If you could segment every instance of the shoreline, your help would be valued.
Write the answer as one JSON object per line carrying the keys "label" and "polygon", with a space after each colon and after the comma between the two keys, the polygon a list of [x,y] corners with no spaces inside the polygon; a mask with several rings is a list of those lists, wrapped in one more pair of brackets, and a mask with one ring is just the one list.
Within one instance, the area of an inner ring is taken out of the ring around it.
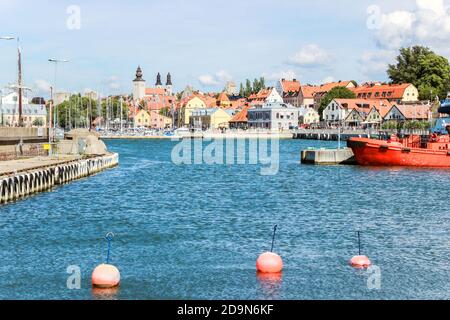
{"label": "shoreline", "polygon": [[271,139],[294,139],[294,133],[251,133],[247,134],[237,133],[231,133],[225,134],[217,133],[197,133],[197,134],[177,136],[137,136],[125,135],[121,136],[117,135],[107,136],[100,136],[100,140],[169,140],[192,139],[258,139],[262,138]]}

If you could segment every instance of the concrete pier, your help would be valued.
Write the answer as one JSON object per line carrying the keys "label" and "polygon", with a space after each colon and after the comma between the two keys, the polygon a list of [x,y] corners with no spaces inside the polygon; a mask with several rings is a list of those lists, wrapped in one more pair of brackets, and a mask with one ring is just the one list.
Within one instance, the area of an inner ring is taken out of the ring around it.
{"label": "concrete pier", "polygon": [[88,157],[86,158],[76,157],[54,158],[37,158],[15,161],[8,161],[0,162],[0,204],[18,200],[36,193],[45,191],[50,189],[57,185],[61,185],[69,182],[75,180],[95,174],[103,170],[117,166],[119,161],[119,154],[108,154],[108,155]]}
{"label": "concrete pier", "polygon": [[349,165],[352,164],[356,164],[353,152],[350,148],[346,148],[342,149],[313,149],[303,150],[301,154],[301,161],[303,164],[326,165],[334,165],[345,164]]}

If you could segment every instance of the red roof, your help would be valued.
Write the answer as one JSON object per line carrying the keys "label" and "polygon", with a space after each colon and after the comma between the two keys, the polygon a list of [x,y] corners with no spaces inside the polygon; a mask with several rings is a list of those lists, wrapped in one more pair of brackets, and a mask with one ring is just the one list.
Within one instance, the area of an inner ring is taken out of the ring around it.
{"label": "red roof", "polygon": [[392,103],[385,99],[374,100],[364,99],[334,99],[339,105],[350,110],[355,109],[360,112],[367,112],[367,113],[371,111],[374,106],[383,118],[391,109],[393,105]]}
{"label": "red roof", "polygon": [[304,98],[313,98],[314,94],[315,94],[319,87],[315,86],[305,85],[306,86],[301,86],[300,91],[301,91]]}
{"label": "red roof", "polygon": [[248,109],[250,108],[249,106],[245,106],[242,110],[233,117],[229,122],[235,123],[240,122],[248,122]]}
{"label": "red roof", "polygon": [[337,87],[346,87],[351,89],[352,84],[353,85],[352,81],[340,81],[338,82],[332,82],[320,85],[321,86],[315,86],[309,85],[301,86],[300,91],[301,91],[304,98],[313,98],[316,93],[324,93],[328,92],[334,88]]}
{"label": "red roof", "polygon": [[146,88],[145,93],[147,95],[164,95],[166,92],[167,91],[163,88]]}
{"label": "red roof", "polygon": [[429,105],[422,105],[418,104],[414,105],[408,105],[396,105],[397,109],[404,115],[406,119],[428,120],[430,115],[431,110],[431,106]]}
{"label": "red roof", "polygon": [[406,89],[412,85],[410,84],[393,84],[389,85],[368,85],[350,89],[360,98],[375,99],[385,98],[388,99],[402,99],[404,95]]}
{"label": "red roof", "polygon": [[300,90],[301,85],[299,81],[295,80],[291,81],[285,80],[281,80],[281,83],[283,90],[284,93],[295,92],[301,91]]}
{"label": "red roof", "polygon": [[224,92],[220,93],[220,94],[217,100],[220,102],[228,102],[230,101],[226,93]]}

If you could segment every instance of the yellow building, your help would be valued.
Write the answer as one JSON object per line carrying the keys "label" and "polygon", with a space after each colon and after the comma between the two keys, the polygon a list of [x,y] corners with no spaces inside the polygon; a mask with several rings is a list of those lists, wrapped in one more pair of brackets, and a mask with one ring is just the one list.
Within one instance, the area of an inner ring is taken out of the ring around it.
{"label": "yellow building", "polygon": [[230,110],[218,109],[211,115],[211,127],[215,129],[222,128],[228,128],[229,126],[229,122],[232,118],[234,113]]}
{"label": "yellow building", "polygon": [[224,108],[226,108],[232,106],[232,104],[227,95],[225,92],[222,92],[218,97],[217,102],[218,106]]}
{"label": "yellow building", "polygon": [[205,130],[212,129],[229,128],[229,122],[233,116],[233,110],[226,110],[219,108],[213,108],[211,109],[199,109],[192,111],[190,119],[190,123],[194,128],[199,129]]}
{"label": "yellow building", "polygon": [[318,123],[320,122],[320,116],[318,112],[314,109],[309,107],[300,107],[299,110],[299,123],[302,124],[306,124],[308,125]]}
{"label": "yellow building", "polygon": [[139,127],[151,127],[152,121],[150,114],[146,111],[145,110],[141,110],[137,113],[136,118],[136,125]]}
{"label": "yellow building", "polygon": [[188,99],[184,105],[184,125],[189,125],[191,116],[193,111],[196,109],[204,109],[207,107],[205,103],[202,99],[197,96],[193,96]]}

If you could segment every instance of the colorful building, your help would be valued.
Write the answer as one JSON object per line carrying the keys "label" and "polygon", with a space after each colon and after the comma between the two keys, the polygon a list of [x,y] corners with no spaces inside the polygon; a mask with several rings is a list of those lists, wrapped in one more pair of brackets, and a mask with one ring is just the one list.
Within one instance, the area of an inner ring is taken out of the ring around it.
{"label": "colorful building", "polygon": [[246,105],[243,109],[233,116],[233,117],[229,122],[230,129],[236,129],[247,130],[248,128],[248,111],[250,107]]}
{"label": "colorful building", "polygon": [[299,94],[301,86],[301,82],[295,79],[291,81],[285,79],[281,79],[278,83],[276,87],[277,92],[282,96],[284,103],[294,105],[292,106],[299,107],[300,105]]}
{"label": "colorful building", "polygon": [[399,103],[406,103],[417,102],[419,98],[419,93],[417,88],[412,84],[386,84],[373,83],[369,84],[366,84],[362,86],[351,89],[356,95],[360,99],[386,99],[392,102]]}
{"label": "colorful building", "polygon": [[262,105],[248,110],[248,126],[252,129],[263,129],[275,131],[285,131],[293,128],[298,127],[299,114],[298,108],[279,102],[269,102]]}
{"label": "colorful building", "polygon": [[253,106],[261,106],[267,103],[284,103],[282,96],[280,95],[276,89],[277,88],[270,87],[272,88],[266,88],[261,90],[256,94],[252,94],[249,98],[249,103]]}
{"label": "colorful building", "polygon": [[137,127],[145,127],[150,128],[151,126],[151,117],[149,113],[145,110],[140,110],[136,115],[135,122]]}
{"label": "colorful building", "polygon": [[202,109],[197,109],[192,111],[190,118],[190,123],[191,127],[198,129],[204,130],[215,129],[229,128],[229,122],[233,116],[233,111],[219,108],[207,108]]}
{"label": "colorful building", "polygon": [[315,124],[320,122],[320,116],[318,112],[312,108],[310,107],[303,106],[299,107],[299,124],[308,125]]}
{"label": "colorful building", "polygon": [[190,124],[190,118],[192,114],[193,111],[197,109],[206,109],[207,107],[206,103],[205,102],[198,94],[195,94],[190,97],[186,99],[182,106],[182,110],[184,125],[186,126]]}

